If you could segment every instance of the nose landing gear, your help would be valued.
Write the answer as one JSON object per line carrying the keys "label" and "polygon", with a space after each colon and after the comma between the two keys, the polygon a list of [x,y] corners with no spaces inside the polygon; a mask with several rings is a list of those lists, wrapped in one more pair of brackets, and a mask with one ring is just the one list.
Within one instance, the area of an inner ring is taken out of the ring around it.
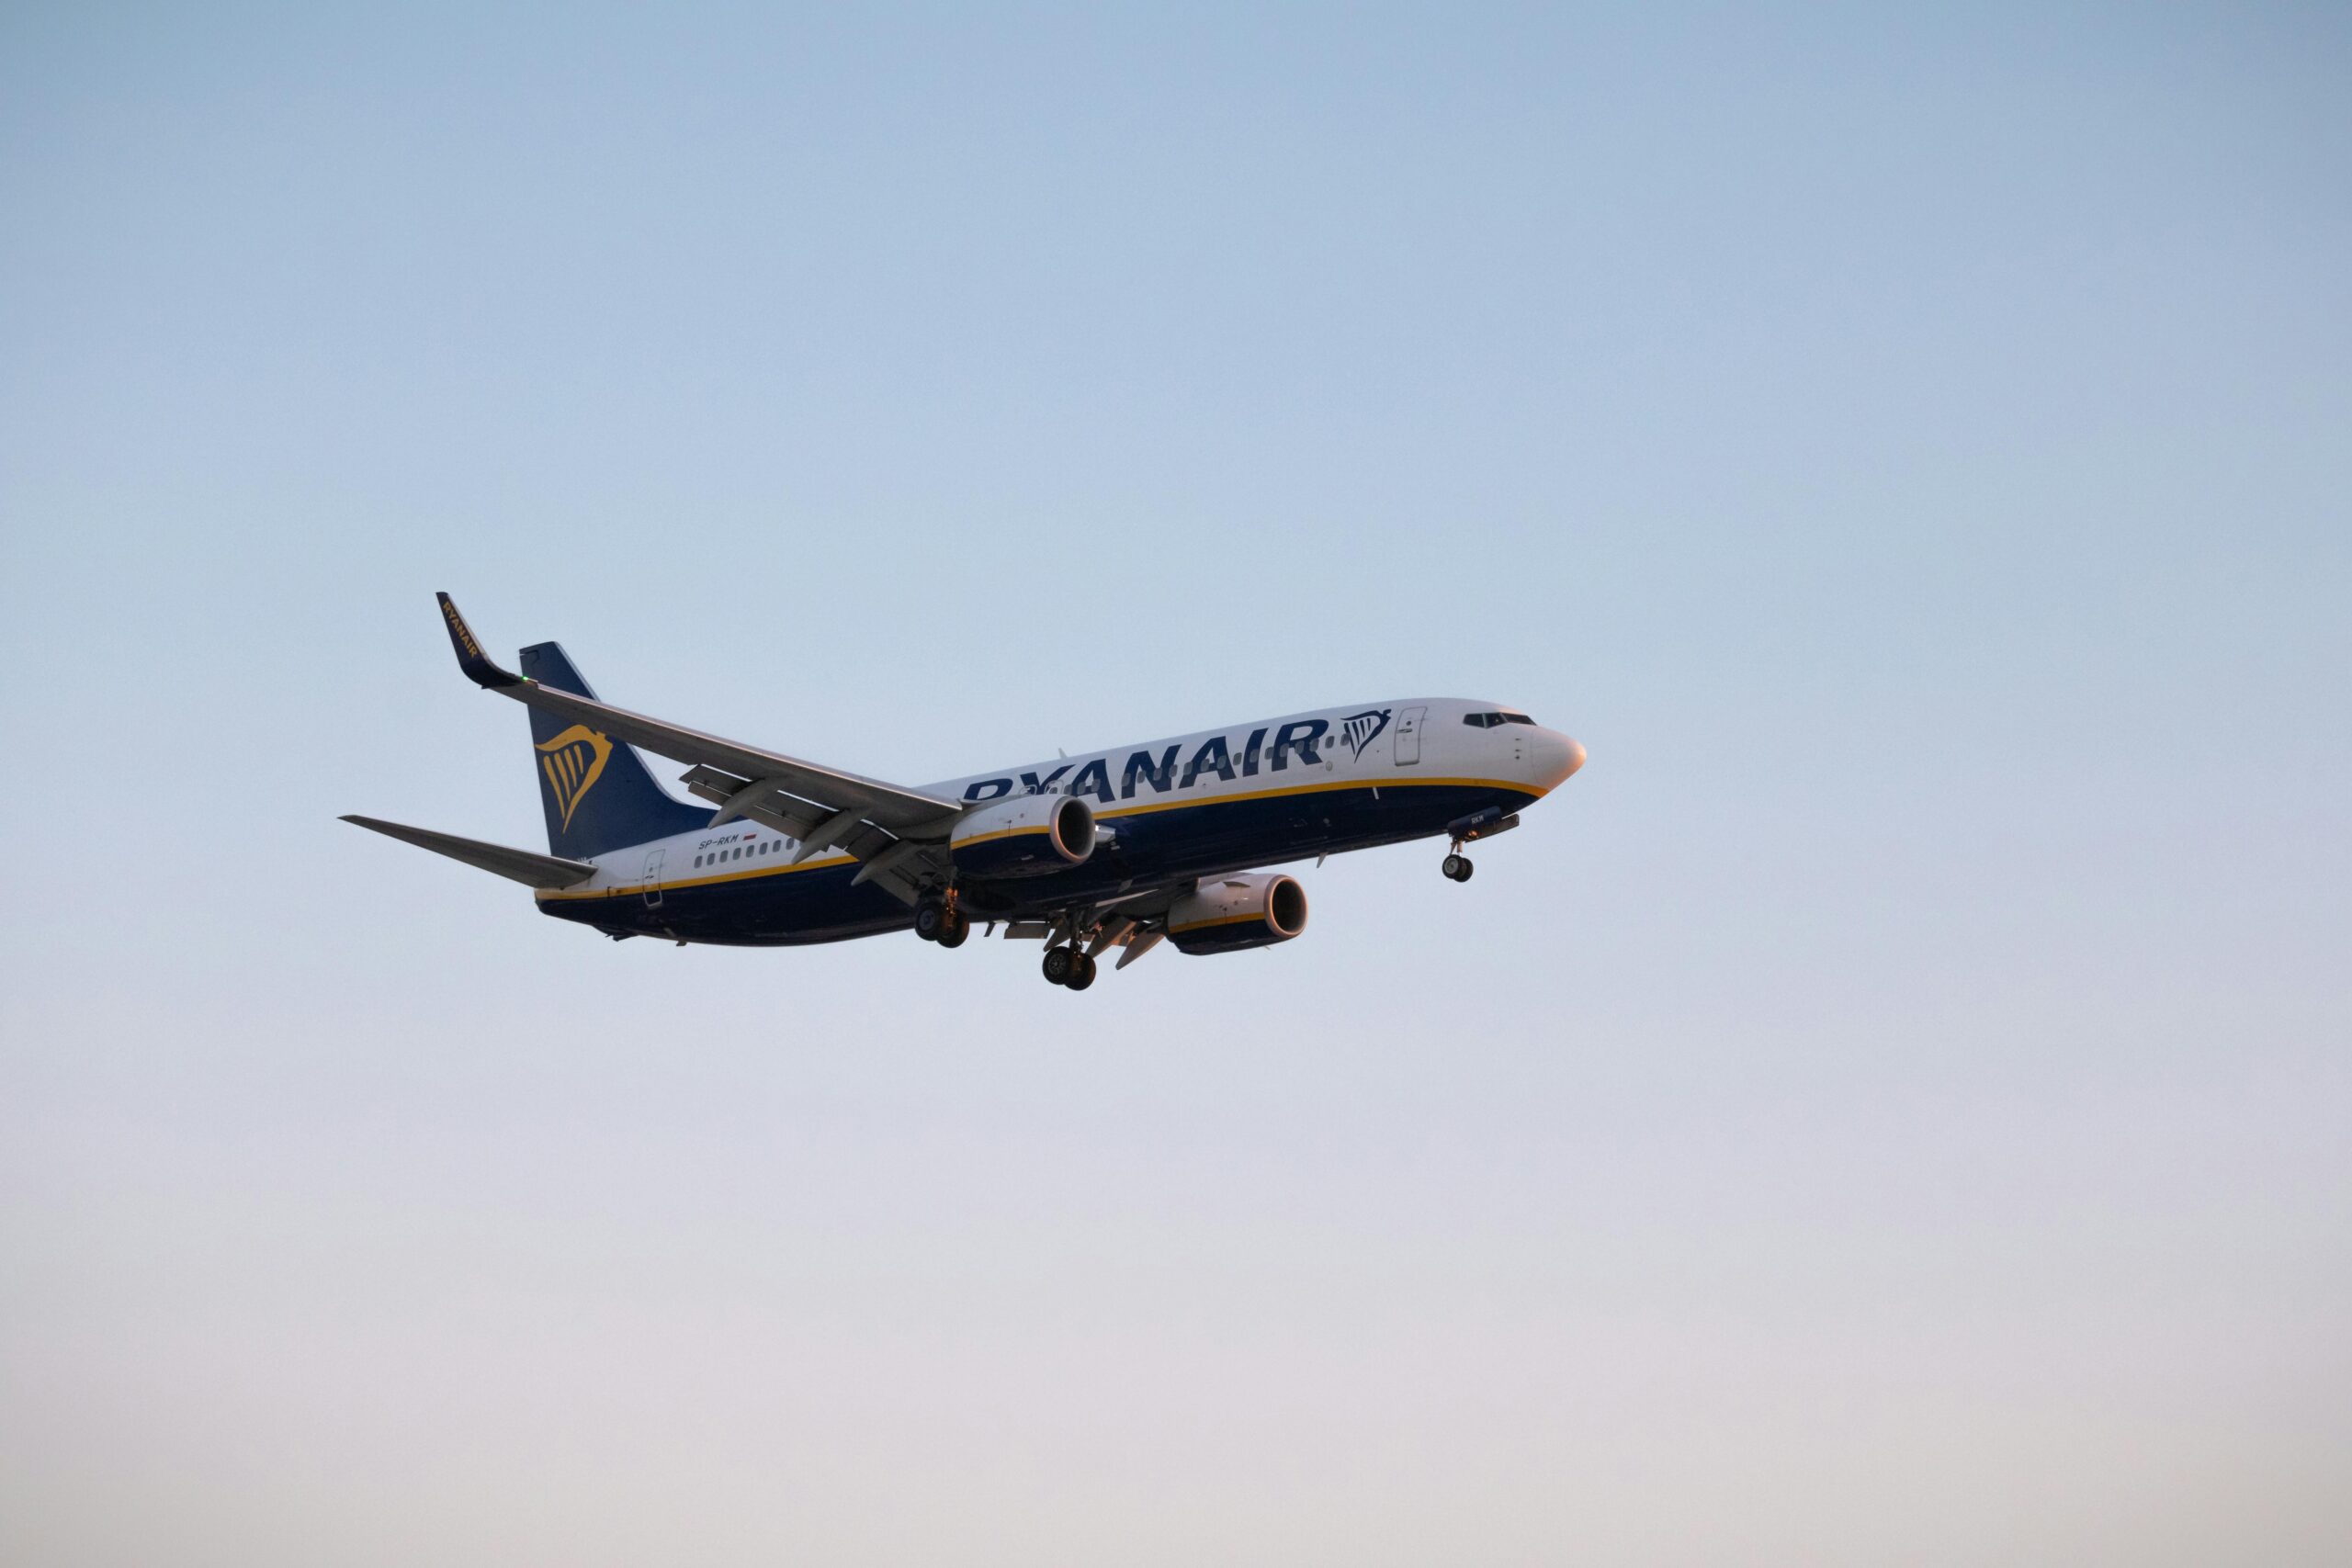
{"label": "nose landing gear", "polygon": [[1469,881],[1474,872],[1473,863],[1460,852],[1466,842],[1495,836],[1517,828],[1520,819],[1516,813],[1506,814],[1500,807],[1489,807],[1483,810],[1457,819],[1448,825],[1447,833],[1450,840],[1450,852],[1442,864],[1442,874],[1461,884]]}

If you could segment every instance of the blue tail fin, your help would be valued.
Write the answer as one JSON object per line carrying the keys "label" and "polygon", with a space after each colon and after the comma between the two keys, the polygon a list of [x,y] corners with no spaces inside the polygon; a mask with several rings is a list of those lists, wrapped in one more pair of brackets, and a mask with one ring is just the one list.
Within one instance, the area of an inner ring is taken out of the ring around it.
{"label": "blue tail fin", "polygon": [[[571,859],[588,859],[611,851],[695,829],[708,823],[712,810],[678,801],[660,786],[634,748],[534,707],[529,714],[550,853]],[[546,686],[593,698],[594,693],[557,643],[546,642],[521,650],[522,674]]]}

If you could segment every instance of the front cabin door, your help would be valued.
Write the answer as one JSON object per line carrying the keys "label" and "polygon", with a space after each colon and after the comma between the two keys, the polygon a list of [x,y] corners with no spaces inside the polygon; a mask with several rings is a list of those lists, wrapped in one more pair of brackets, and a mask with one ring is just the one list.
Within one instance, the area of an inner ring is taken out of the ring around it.
{"label": "front cabin door", "polygon": [[1420,758],[1421,728],[1427,707],[1416,706],[1404,709],[1399,716],[1394,741],[1394,762],[1398,765],[1417,765]]}

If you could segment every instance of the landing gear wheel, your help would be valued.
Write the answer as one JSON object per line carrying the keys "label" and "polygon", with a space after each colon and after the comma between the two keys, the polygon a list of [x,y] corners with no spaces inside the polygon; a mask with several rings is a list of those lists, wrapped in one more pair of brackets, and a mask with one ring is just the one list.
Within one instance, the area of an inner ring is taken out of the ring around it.
{"label": "landing gear wheel", "polygon": [[960,946],[968,937],[970,923],[969,919],[959,911],[951,911],[944,925],[934,940],[941,947],[951,949]]}
{"label": "landing gear wheel", "polygon": [[1459,883],[1466,883],[1473,874],[1475,867],[1469,859],[1458,853],[1450,853],[1442,863],[1442,871],[1445,876]]}
{"label": "landing gear wheel", "polygon": [[[939,942],[955,923],[955,912],[943,898],[926,898],[915,906],[915,935],[929,942]],[[956,942],[947,942],[952,948]]]}
{"label": "landing gear wheel", "polygon": [[1064,983],[1067,988],[1076,991],[1082,991],[1092,984],[1097,975],[1097,964],[1094,958],[1087,954],[1080,953],[1075,955],[1075,962],[1071,975]]}
{"label": "landing gear wheel", "polygon": [[1069,947],[1056,946],[1048,950],[1044,956],[1042,971],[1048,983],[1058,985],[1068,985],[1076,972],[1080,954]]}

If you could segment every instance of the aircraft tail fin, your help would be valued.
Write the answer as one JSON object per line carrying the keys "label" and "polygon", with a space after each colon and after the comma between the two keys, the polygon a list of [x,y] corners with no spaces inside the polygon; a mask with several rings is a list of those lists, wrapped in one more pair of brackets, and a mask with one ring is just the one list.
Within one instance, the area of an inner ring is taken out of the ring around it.
{"label": "aircraft tail fin", "polygon": [[[551,854],[583,860],[618,849],[695,829],[709,823],[711,811],[676,800],[661,786],[633,747],[536,707],[529,710],[534,753]],[[551,641],[524,649],[520,655],[523,677],[548,687],[594,698],[594,694],[559,645]]]}

